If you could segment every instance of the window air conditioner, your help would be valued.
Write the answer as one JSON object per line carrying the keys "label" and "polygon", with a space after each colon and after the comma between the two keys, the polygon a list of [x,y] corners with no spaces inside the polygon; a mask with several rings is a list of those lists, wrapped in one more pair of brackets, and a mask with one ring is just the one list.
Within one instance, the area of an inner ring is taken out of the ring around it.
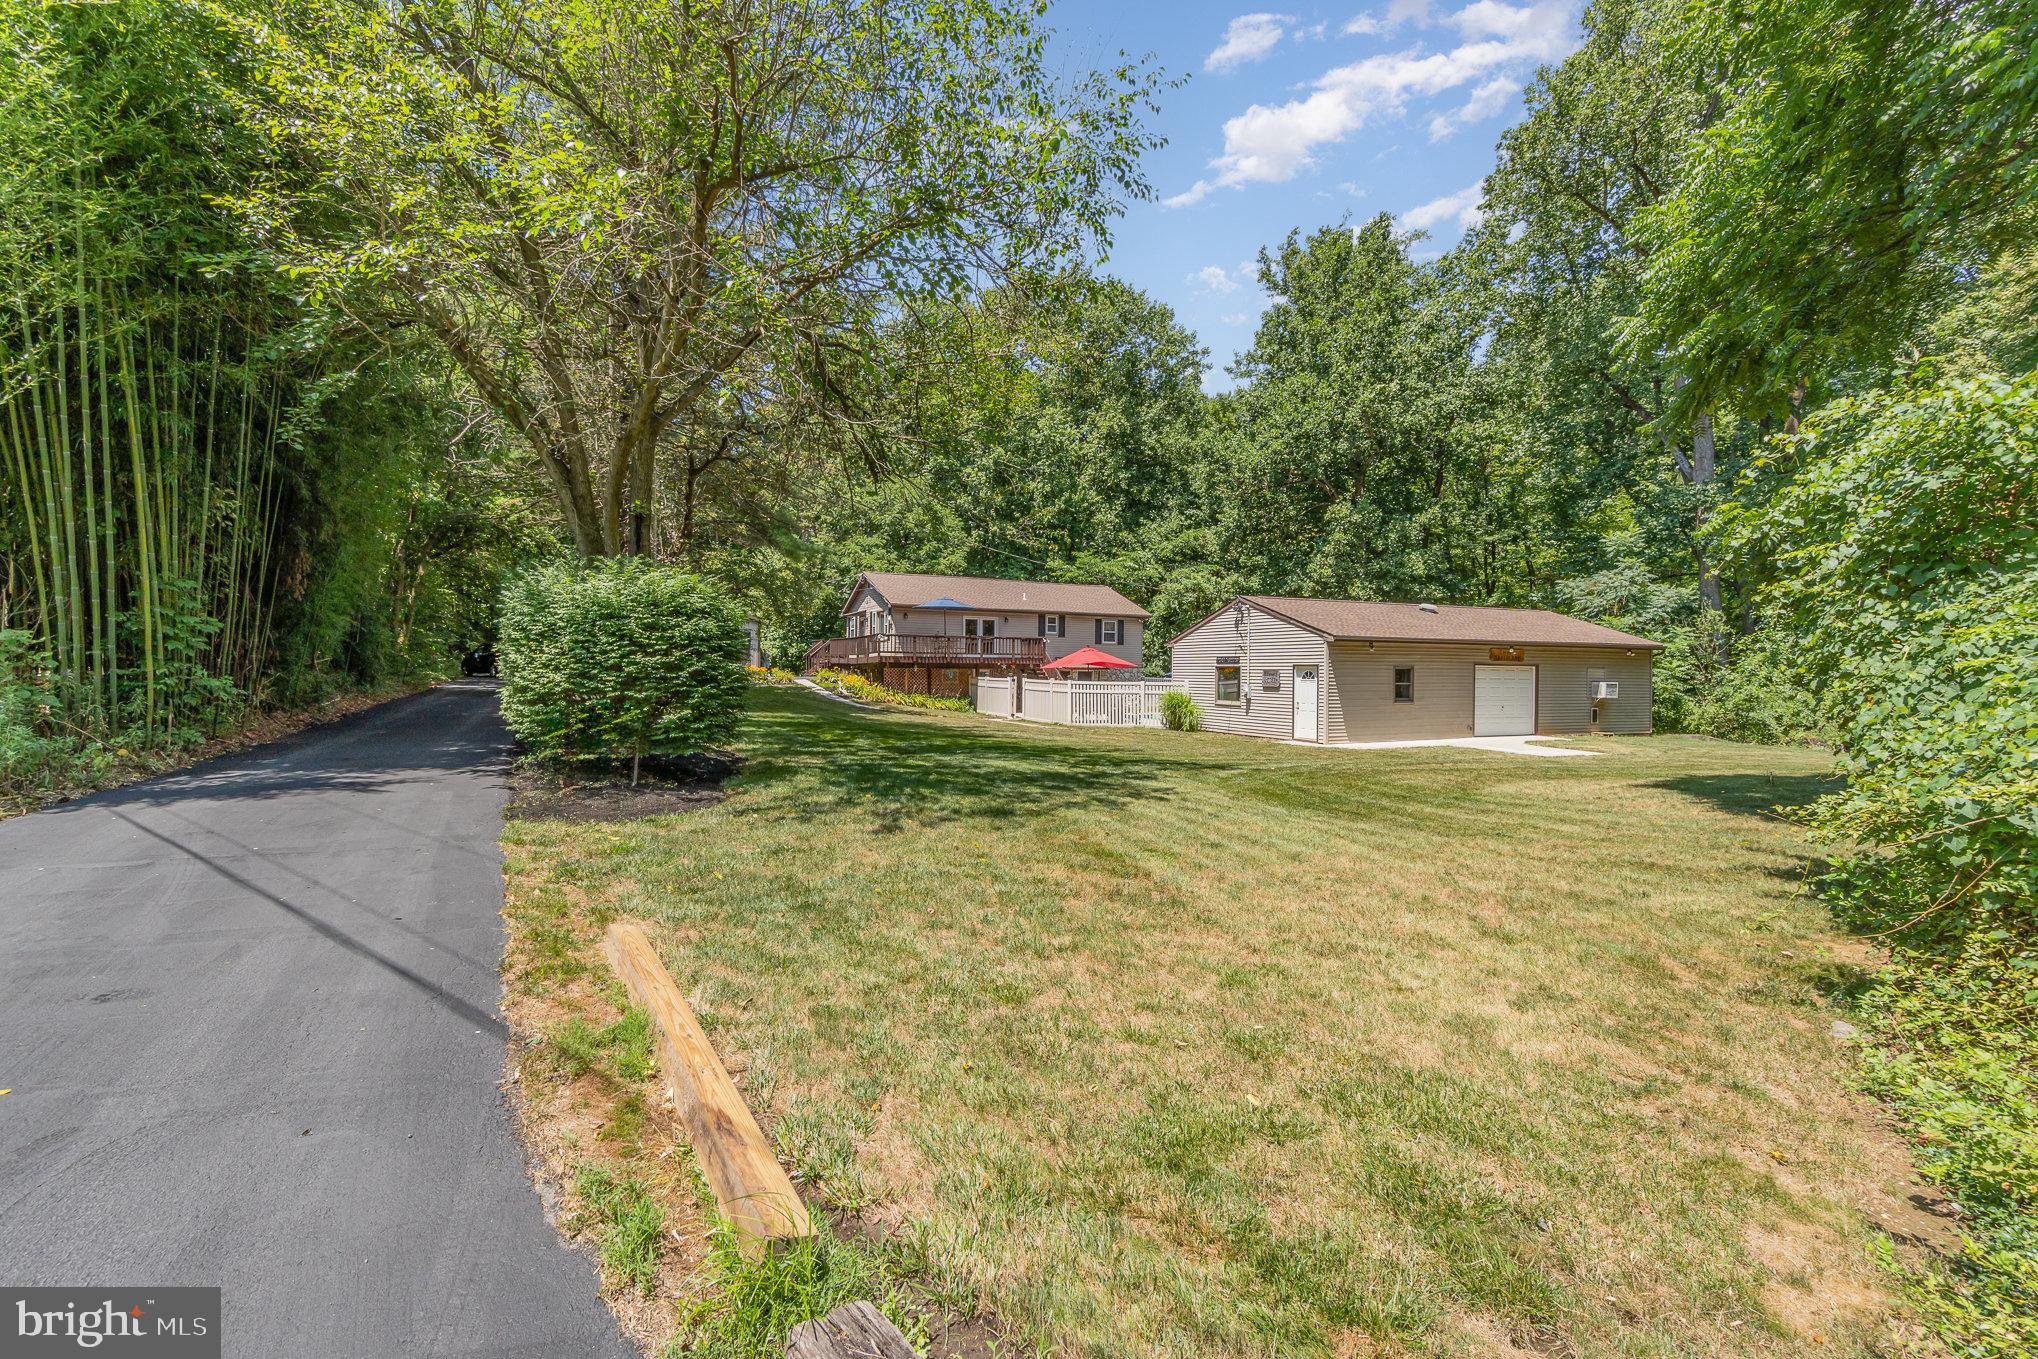
{"label": "window air conditioner", "polygon": [[1615,681],[1593,681],[1591,685],[1591,696],[1594,701],[1614,699],[1619,698],[1619,683]]}

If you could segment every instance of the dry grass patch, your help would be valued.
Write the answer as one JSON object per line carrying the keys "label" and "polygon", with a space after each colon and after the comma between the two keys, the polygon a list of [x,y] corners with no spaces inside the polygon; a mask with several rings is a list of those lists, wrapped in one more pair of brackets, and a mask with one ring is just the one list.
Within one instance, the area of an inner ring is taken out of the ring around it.
{"label": "dry grass patch", "polygon": [[1823,756],[1678,738],[1591,741],[1612,759],[1532,762],[1467,750],[1309,751],[1210,734],[1051,729],[940,714],[862,713],[790,691],[762,690],[745,734],[743,774],[721,806],[619,829],[518,821],[507,833],[518,894],[566,892],[649,921],[677,976],[700,981],[717,1046],[751,1057],[748,1093],[816,1191],[896,1233],[950,1306],[996,1312],[1029,1343],[1089,1355],[1869,1355],[1913,1340],[1865,1247],[1874,1223],[1908,1222],[1900,1159],[1846,1087],[1849,1055],[1830,1034],[1830,995],[1856,982],[1865,960],[1796,889],[1807,850],[1765,807],[1806,800],[1827,785]]}
{"label": "dry grass patch", "polygon": [[[599,940],[607,918],[578,887],[532,888],[512,874],[504,912],[510,929],[504,964],[504,1011],[514,1036],[506,1076],[535,1175],[552,1218],[600,1262],[602,1292],[632,1338],[655,1354],[678,1334],[679,1316],[671,1300],[696,1290],[709,1252],[710,1217],[702,1205],[689,1152],[675,1136],[664,1094],[635,1031],[642,1014],[632,1016],[599,951]],[[622,1251],[634,1229],[602,1209],[600,1175],[619,1185],[638,1185],[659,1210],[654,1247],[631,1247],[647,1263],[635,1268]]]}

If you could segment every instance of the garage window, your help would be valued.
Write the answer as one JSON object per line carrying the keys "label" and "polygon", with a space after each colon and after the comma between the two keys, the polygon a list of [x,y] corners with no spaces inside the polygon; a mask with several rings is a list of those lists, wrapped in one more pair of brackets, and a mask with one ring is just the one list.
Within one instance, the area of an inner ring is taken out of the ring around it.
{"label": "garage window", "polygon": [[1215,664],[1215,698],[1218,703],[1239,703],[1241,695],[1240,663],[1237,657],[1218,657]]}
{"label": "garage window", "polygon": [[1393,700],[1398,703],[1414,701],[1414,668],[1410,666],[1394,667],[1393,676]]}

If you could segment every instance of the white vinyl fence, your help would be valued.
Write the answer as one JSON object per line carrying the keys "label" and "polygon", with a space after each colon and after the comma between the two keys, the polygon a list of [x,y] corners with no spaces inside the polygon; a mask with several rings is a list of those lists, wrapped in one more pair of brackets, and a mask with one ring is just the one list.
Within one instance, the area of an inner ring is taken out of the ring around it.
{"label": "white vinyl fence", "polygon": [[1009,718],[1015,715],[1017,681],[1010,677],[979,677],[976,681],[975,707],[977,712],[984,715]]}
{"label": "white vinyl fence", "polygon": [[1030,678],[980,678],[977,682],[976,710],[981,714],[1064,724],[1122,726],[1160,726],[1160,695],[1181,686],[1169,679],[1107,680],[1054,680]]}

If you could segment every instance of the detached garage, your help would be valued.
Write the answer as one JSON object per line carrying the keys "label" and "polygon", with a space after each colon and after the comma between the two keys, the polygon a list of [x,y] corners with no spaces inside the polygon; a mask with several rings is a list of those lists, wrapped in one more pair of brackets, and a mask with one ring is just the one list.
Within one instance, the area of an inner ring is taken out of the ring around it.
{"label": "detached garage", "polygon": [[1542,734],[1645,733],[1651,731],[1652,667],[1659,643],[1544,610],[1242,595],[1172,640],[1174,677],[1202,708],[1207,729],[1322,743]]}

